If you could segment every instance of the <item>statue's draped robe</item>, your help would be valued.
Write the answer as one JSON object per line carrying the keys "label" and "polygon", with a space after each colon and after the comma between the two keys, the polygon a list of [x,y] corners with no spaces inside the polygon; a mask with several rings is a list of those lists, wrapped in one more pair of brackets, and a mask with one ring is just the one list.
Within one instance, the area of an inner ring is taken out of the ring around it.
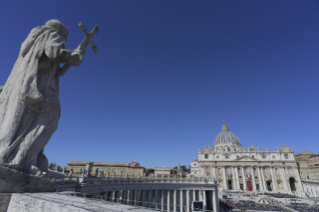
{"label": "statue's draped robe", "polygon": [[77,58],[73,56],[71,50],[64,49],[64,43],[62,38],[55,29],[37,27],[33,29],[22,45],[19,56],[7,81],[0,95],[0,163],[5,163],[13,165],[17,169],[21,171],[27,171],[31,166],[35,166],[44,171],[48,169],[48,162],[43,153],[44,148],[57,128],[60,115],[59,86],[60,70],[59,63],[68,63],[72,64]]}

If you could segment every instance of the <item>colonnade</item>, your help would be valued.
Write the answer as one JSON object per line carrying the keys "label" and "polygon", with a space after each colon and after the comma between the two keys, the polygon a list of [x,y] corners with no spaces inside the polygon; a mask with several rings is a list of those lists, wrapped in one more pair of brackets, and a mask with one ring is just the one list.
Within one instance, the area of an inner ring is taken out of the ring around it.
{"label": "colonnade", "polygon": [[92,198],[101,199],[108,201],[124,204],[135,206],[140,206],[149,208],[153,208],[157,210],[171,212],[188,212],[192,211],[192,201],[203,201],[204,211],[212,211],[216,212],[219,211],[218,200],[218,193],[217,189],[176,189],[167,188],[161,189],[133,189],[123,190],[104,191],[99,194],[101,195],[93,195]]}

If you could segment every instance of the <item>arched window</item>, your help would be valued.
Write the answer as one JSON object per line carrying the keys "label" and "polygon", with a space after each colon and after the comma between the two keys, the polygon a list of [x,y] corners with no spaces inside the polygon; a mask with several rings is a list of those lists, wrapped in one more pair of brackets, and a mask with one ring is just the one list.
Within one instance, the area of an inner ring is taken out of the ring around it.
{"label": "arched window", "polygon": [[250,173],[250,171],[249,167],[246,167],[246,173]]}
{"label": "arched window", "polygon": [[268,174],[268,169],[267,168],[263,169],[265,170],[265,174]]}
{"label": "arched window", "polygon": [[227,174],[230,174],[230,167],[227,167],[226,170],[227,170]]}

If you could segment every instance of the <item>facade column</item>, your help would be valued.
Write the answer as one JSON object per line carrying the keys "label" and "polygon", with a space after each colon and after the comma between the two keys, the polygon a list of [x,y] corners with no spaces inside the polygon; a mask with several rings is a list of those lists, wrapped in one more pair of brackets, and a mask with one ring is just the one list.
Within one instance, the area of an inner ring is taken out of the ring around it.
{"label": "facade column", "polygon": [[173,195],[173,211],[176,212],[177,210],[176,209],[177,201],[176,197],[177,193],[177,191],[175,188]]}
{"label": "facade column", "polygon": [[273,173],[273,168],[274,167],[270,166],[270,171],[272,179],[272,184],[274,192],[275,191],[277,191],[276,185],[276,181]]}
{"label": "facade column", "polygon": [[217,170],[216,166],[213,166],[214,173],[214,177],[217,181]]}
{"label": "facade column", "polygon": [[258,190],[256,188],[255,176],[254,171],[254,167],[251,167],[251,169],[252,175],[251,173],[252,178],[253,190],[254,191]]}
{"label": "facade column", "polygon": [[239,167],[235,166],[235,171],[237,182],[237,190],[240,190],[240,180],[238,170],[238,168]]}
{"label": "facade column", "polygon": [[267,192],[267,188],[264,176],[263,167],[260,167],[262,180],[263,186],[265,191],[266,190]]}
{"label": "facade column", "polygon": [[207,206],[206,195],[206,191],[205,190],[201,190],[203,198],[203,206],[204,212],[206,212]]}
{"label": "facade column", "polygon": [[190,192],[188,189],[186,192],[186,212],[190,212]]}
{"label": "facade column", "polygon": [[148,207],[151,208],[152,206],[152,198],[153,200],[152,196],[153,197],[151,188],[149,191],[148,189]]}
{"label": "facade column", "polygon": [[193,190],[193,201],[196,201],[196,190]]}
{"label": "facade column", "polygon": [[283,165],[282,169],[283,177],[283,181],[284,187],[286,191],[289,191],[288,186],[286,175],[285,171],[285,167]]}
{"label": "facade column", "polygon": [[148,206],[146,204],[146,197],[145,199],[146,195],[146,191],[144,188],[142,191],[142,206],[144,207]]}
{"label": "facade column", "polygon": [[183,190],[180,190],[180,212],[183,212]]}
{"label": "facade column", "polygon": [[247,186],[245,176],[245,171],[244,167],[240,167],[242,171],[243,183],[243,187],[245,192],[247,190]]}
{"label": "facade column", "polygon": [[170,190],[167,190],[167,212],[170,212]]}
{"label": "facade column", "polygon": [[164,211],[164,190],[161,190],[161,211]]}
{"label": "facade column", "polygon": [[203,198],[201,190],[198,190],[199,197],[199,201],[203,201]]}
{"label": "facade column", "polygon": [[298,167],[293,167],[294,175],[297,176],[298,186],[299,188],[295,190],[299,191],[303,191],[303,187],[301,181],[301,180],[299,172]]}
{"label": "facade column", "polygon": [[261,177],[260,171],[260,167],[258,165],[256,168],[258,172],[258,177],[260,190],[264,190]]}
{"label": "facade column", "polygon": [[216,198],[216,190],[213,190],[212,193],[212,197],[213,207],[213,211],[216,212],[217,212],[217,206],[216,201],[217,203]]}
{"label": "facade column", "polygon": [[236,190],[236,188],[235,175],[234,166],[232,166],[232,190]]}
{"label": "facade column", "polygon": [[222,167],[223,173],[224,180],[223,178],[224,184],[224,189],[227,190],[228,188],[227,189],[227,184],[226,171],[225,166]]}

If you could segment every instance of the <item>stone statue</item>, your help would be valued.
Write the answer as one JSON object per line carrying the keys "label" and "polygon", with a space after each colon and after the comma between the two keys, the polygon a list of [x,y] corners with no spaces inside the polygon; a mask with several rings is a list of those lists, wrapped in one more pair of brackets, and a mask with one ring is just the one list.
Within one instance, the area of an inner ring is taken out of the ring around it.
{"label": "stone statue", "polygon": [[61,69],[59,64],[63,63],[69,66],[80,66],[86,50],[82,49],[70,50],[65,48],[65,43],[69,34],[68,29],[64,24],[57,20],[50,20],[45,25],[34,28],[22,44],[18,58],[7,81],[0,94],[0,164],[11,164],[17,170],[35,175],[39,171],[48,171],[48,160],[43,153],[44,148],[57,128],[60,115],[59,86],[59,79],[61,75]]}
{"label": "stone statue", "polygon": [[73,171],[73,169],[71,169],[69,173],[68,177],[72,177]]}

